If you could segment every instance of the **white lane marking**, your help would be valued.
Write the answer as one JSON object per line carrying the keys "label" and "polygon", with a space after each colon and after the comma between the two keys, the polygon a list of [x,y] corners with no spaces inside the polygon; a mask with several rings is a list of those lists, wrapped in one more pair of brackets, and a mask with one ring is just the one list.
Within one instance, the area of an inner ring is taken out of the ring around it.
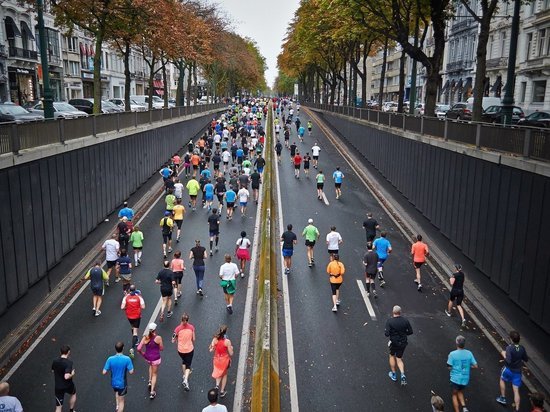
{"label": "white lane marking", "polygon": [[328,200],[324,192],[322,194],[322,198],[325,204],[328,206],[330,205]]}
{"label": "white lane marking", "polygon": [[[289,292],[288,285],[288,275],[284,274],[282,275],[283,293],[283,299],[285,319],[285,330],[287,345],[288,371],[291,411],[295,412],[299,412],[298,394],[297,389],[295,363],[292,329]],[[279,171],[279,166],[278,162],[274,162],[277,183],[278,213],[278,219],[279,231],[284,230],[282,215],[282,208],[280,184]],[[284,260],[281,253],[281,269],[284,268]]]}
{"label": "white lane marking", "polygon": [[357,280],[357,284],[359,288],[361,294],[363,298],[370,316],[372,320],[377,320],[376,314],[365,289],[363,285],[363,284],[362,280],[358,279]]}

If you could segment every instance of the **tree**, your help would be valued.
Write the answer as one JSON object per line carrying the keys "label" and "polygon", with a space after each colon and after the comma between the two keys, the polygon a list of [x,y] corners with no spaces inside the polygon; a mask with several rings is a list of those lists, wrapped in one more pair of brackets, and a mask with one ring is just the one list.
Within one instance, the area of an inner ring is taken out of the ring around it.
{"label": "tree", "polygon": [[274,89],[278,96],[291,96],[294,92],[294,86],[298,79],[289,76],[280,70],[275,80]]}

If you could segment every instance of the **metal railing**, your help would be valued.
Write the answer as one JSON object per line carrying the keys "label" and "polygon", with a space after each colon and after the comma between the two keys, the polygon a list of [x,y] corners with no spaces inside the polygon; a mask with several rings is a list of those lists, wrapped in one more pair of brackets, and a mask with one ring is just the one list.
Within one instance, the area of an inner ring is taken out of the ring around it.
{"label": "metal railing", "polygon": [[415,116],[407,114],[384,112],[347,106],[340,106],[325,104],[307,103],[303,105],[316,109],[319,109],[352,117],[392,128],[437,138],[447,141],[452,141],[472,146],[478,149],[488,149],[544,161],[550,161],[550,130],[529,127],[496,125],[487,123],[458,121],[421,116]]}
{"label": "metal railing", "polygon": [[185,116],[222,108],[227,105],[221,103],[191,106],[184,106],[166,109],[141,112],[127,112],[104,114],[72,119],[51,119],[26,123],[6,123],[0,124],[0,154],[11,153],[17,154],[21,150],[52,144],[62,144],[67,141],[89,136],[96,136],[103,133],[114,132],[119,132],[147,124],[153,124]]}
{"label": "metal railing", "polygon": [[16,47],[9,47],[9,57],[23,58],[32,60],[36,60],[38,59],[38,55],[37,51],[30,50]]}

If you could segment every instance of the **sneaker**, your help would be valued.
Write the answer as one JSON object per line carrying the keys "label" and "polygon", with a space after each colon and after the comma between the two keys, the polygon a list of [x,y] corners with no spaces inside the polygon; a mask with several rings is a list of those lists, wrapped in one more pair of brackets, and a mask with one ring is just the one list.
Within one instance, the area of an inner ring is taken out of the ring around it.
{"label": "sneaker", "polygon": [[174,305],[177,306],[178,305],[178,301],[177,297],[174,301]]}
{"label": "sneaker", "polygon": [[92,311],[95,312],[96,310],[95,306],[93,309],[92,307]]}
{"label": "sneaker", "polygon": [[377,294],[376,290],[373,290],[372,293],[375,299],[376,297],[377,299]]}
{"label": "sneaker", "polygon": [[188,207],[191,207],[191,203],[189,200],[188,205]]}
{"label": "sneaker", "polygon": [[105,284],[106,287],[109,287],[110,285],[109,281],[108,280]]}
{"label": "sneaker", "polygon": [[340,306],[341,302],[340,300],[337,300],[336,303],[337,306]]}
{"label": "sneaker", "polygon": [[407,385],[407,380],[405,375],[402,375],[401,378],[401,386],[403,386]]}
{"label": "sneaker", "polygon": [[186,391],[190,391],[190,388],[188,382],[187,382],[184,380],[182,384],[183,385],[183,389]]}
{"label": "sneaker", "polygon": [[245,276],[244,272],[241,272],[240,277],[242,278],[246,277]]}
{"label": "sneaker", "polygon": [[226,306],[226,309],[228,313],[230,313],[230,309],[231,311],[230,306]]}
{"label": "sneaker", "polygon": [[129,357],[132,359],[134,359],[135,355],[134,349],[132,347],[129,351]]}
{"label": "sneaker", "polygon": [[199,289],[198,292],[201,297],[203,296],[203,290],[201,289]]}
{"label": "sneaker", "polygon": [[314,259],[312,256],[311,261],[311,263],[314,263]]}
{"label": "sneaker", "polygon": [[172,252],[172,248],[171,247],[168,249],[168,253],[171,253]]}
{"label": "sneaker", "polygon": [[466,327],[466,319],[462,319],[461,327],[463,328]]}
{"label": "sneaker", "polygon": [[422,285],[419,283],[417,287],[417,289],[420,293],[422,290]]}
{"label": "sneaker", "polygon": [[445,310],[445,314],[449,317],[451,317],[451,313],[446,309]]}
{"label": "sneaker", "polygon": [[182,292],[178,292],[177,294],[177,298],[180,298],[182,296]]}
{"label": "sneaker", "polygon": [[220,398],[224,398],[226,396],[227,392],[228,391],[220,391],[219,394]]}
{"label": "sneaker", "polygon": [[219,251],[219,247],[217,246],[215,246],[215,251],[218,252]]}
{"label": "sneaker", "polygon": [[163,256],[164,259],[168,258],[167,257],[166,253],[164,253]]}
{"label": "sneaker", "polygon": [[370,297],[370,292],[367,292],[366,295],[368,297]]}
{"label": "sneaker", "polygon": [[418,284],[420,282],[415,278],[413,281],[415,281],[413,282]]}
{"label": "sneaker", "polygon": [[178,243],[180,242],[180,238],[178,236],[176,239],[177,244]]}
{"label": "sneaker", "polygon": [[463,412],[469,412],[469,409],[467,407],[463,406],[462,411]]}
{"label": "sneaker", "polygon": [[312,268],[313,266],[313,265],[310,261],[308,264],[308,267]]}
{"label": "sneaker", "polygon": [[335,304],[332,308],[332,312],[337,312],[337,310],[338,310],[336,305]]}
{"label": "sneaker", "polygon": [[153,391],[151,392],[150,393],[150,399],[154,399],[156,397],[156,393],[157,392]]}
{"label": "sneaker", "polygon": [[168,318],[172,317],[173,313],[172,311],[168,311],[167,314],[167,318]]}
{"label": "sneaker", "polygon": [[100,316],[102,312],[100,310],[96,310],[95,315],[96,317]]}
{"label": "sneaker", "polygon": [[386,282],[382,279],[380,282],[379,286],[383,288],[385,286]]}
{"label": "sneaker", "polygon": [[388,375],[391,380],[395,382],[397,381],[397,377],[395,372],[390,371],[389,373],[388,371]]}
{"label": "sneaker", "polygon": [[213,256],[213,252],[214,251],[210,250],[210,256]]}
{"label": "sneaker", "polygon": [[496,398],[496,401],[501,404],[503,405],[507,405],[507,401],[505,397],[501,396],[500,396]]}
{"label": "sneaker", "polygon": [[118,278],[115,278],[115,283],[121,282],[120,281],[120,277],[116,277]]}
{"label": "sneaker", "polygon": [[228,309],[229,314],[233,314],[233,310],[232,306],[229,306]]}
{"label": "sneaker", "polygon": [[290,269],[289,268],[285,268],[284,273],[288,275],[290,273]]}

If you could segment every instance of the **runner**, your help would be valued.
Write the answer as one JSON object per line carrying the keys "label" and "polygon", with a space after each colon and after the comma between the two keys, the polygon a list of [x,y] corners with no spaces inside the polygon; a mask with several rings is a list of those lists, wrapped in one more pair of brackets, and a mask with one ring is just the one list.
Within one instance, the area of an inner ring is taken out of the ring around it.
{"label": "runner", "polygon": [[447,365],[450,371],[450,381],[452,392],[452,400],[454,412],[468,412],[465,402],[464,395],[464,391],[469,382],[471,368],[478,368],[477,362],[471,351],[465,349],[465,344],[466,340],[464,336],[458,335],[455,340],[456,346],[456,350],[450,352],[448,356]]}
{"label": "runner", "polygon": [[116,274],[122,278],[123,295],[127,295],[131,282],[132,274],[132,259],[128,257],[126,249],[120,249],[120,256],[117,260],[116,267]]}
{"label": "runner", "polygon": [[209,348],[209,352],[214,352],[213,361],[213,369],[212,376],[215,380],[216,384],[216,389],[219,389],[219,396],[222,398],[226,396],[227,375],[233,354],[233,347],[231,342],[227,337],[227,326],[222,325],[214,336]]}
{"label": "runner", "polygon": [[203,297],[203,287],[205,268],[205,263],[204,261],[207,257],[207,253],[206,248],[200,245],[200,240],[195,240],[195,246],[190,250],[189,259],[193,261],[193,265],[192,266],[195,273],[196,279],[197,294]]}
{"label": "runner", "polygon": [[378,230],[380,226],[379,226],[378,222],[374,219],[372,213],[369,212],[366,219],[363,223],[363,227],[365,230],[366,234],[367,242],[373,242],[376,237],[377,230]]}
{"label": "runner", "polygon": [[165,216],[160,221],[160,225],[162,233],[163,242],[162,247],[164,260],[167,258],[167,245],[168,247],[168,253],[172,253],[172,233],[174,224],[172,219],[170,217],[172,213],[168,211],[165,211]]}
{"label": "runner", "polygon": [[204,189],[205,205],[209,211],[212,209],[212,205],[214,197],[214,185],[212,184],[210,179],[209,178],[204,186]]}
{"label": "runner", "polygon": [[315,142],[314,145],[311,150],[312,154],[313,163],[313,167],[317,169],[318,167],[318,162],[319,156],[321,149],[318,144],[319,143]]}
{"label": "runner", "polygon": [[278,139],[275,145],[275,149],[277,158],[278,163],[279,162],[280,164],[281,160],[282,145],[281,143]]}
{"label": "runner", "polygon": [[[304,139],[305,131],[305,129],[301,124],[298,128],[297,132],[301,143],[303,143]],[[298,119],[297,120],[298,122]]]}
{"label": "runner", "polygon": [[403,386],[407,384],[404,363],[402,359],[405,349],[408,343],[407,335],[408,336],[414,333],[409,322],[405,317],[401,316],[401,306],[395,305],[392,311],[392,317],[387,320],[385,327],[385,336],[389,338],[388,346],[389,348],[389,359],[390,371],[388,375],[392,381],[397,382],[396,365],[402,375],[400,381]]}
{"label": "runner", "polygon": [[188,191],[190,198],[190,200],[188,204],[189,207],[191,207],[194,212],[196,209],[196,201],[198,193],[200,189],[200,185],[193,175],[193,177],[187,182],[186,188]]}
{"label": "runner", "polygon": [[319,200],[323,200],[324,192],[324,188],[325,176],[322,171],[323,170],[319,170],[318,174],[316,176],[317,196]]}
{"label": "runner", "polygon": [[194,153],[191,155],[190,162],[193,170],[192,174],[192,178],[196,178],[197,174],[199,170],[199,164],[201,160],[201,157],[196,153]]}
{"label": "runner", "polygon": [[292,259],[294,248],[294,246],[297,242],[297,238],[296,234],[292,231],[293,227],[292,224],[287,224],[287,230],[281,235],[282,249],[282,255],[284,259],[284,273],[288,275],[291,271]]}
{"label": "runner", "polygon": [[335,184],[336,200],[340,199],[341,195],[341,187],[344,176],[344,174],[340,171],[340,167],[336,167],[336,169],[333,173],[333,179]]}
{"label": "runner", "polygon": [[172,336],[172,343],[177,343],[177,350],[182,362],[182,385],[185,391],[190,391],[189,381],[189,377],[192,370],[191,369],[194,352],[195,333],[195,329],[193,325],[189,323],[189,315],[185,312],[181,318],[181,323],[175,329]]}
{"label": "runner", "polygon": [[302,158],[299,152],[296,152],[295,156],[293,157],[294,171],[295,178],[299,179],[300,175],[300,170],[301,166]]}
{"label": "runner", "polygon": [[244,187],[241,187],[237,194],[239,201],[240,209],[241,213],[241,217],[245,217],[246,210],[248,201],[250,194],[248,190]]}
{"label": "runner", "polygon": [[413,257],[413,265],[415,269],[416,277],[414,281],[417,285],[417,289],[420,293],[422,291],[421,276],[420,268],[426,261],[426,257],[429,256],[429,252],[428,248],[426,244],[422,242],[422,236],[417,234],[416,241],[412,246],[411,250],[411,254]]}
{"label": "runner", "polygon": [[185,176],[187,179],[191,174],[191,153],[188,151],[184,156],[183,164],[184,168]]}
{"label": "runner", "polygon": [[221,157],[222,157],[223,167],[223,172],[224,174],[227,173],[228,169],[228,165],[231,158],[231,152],[230,152],[226,150],[224,152],[223,150]]}
{"label": "runner", "polygon": [[129,356],[123,355],[124,343],[119,341],[115,345],[116,354],[107,359],[103,369],[102,374],[105,375],[109,372],[111,372],[111,385],[115,393],[116,412],[123,412],[125,405],[125,397],[127,393],[127,373],[134,374],[134,369],[133,364]]}
{"label": "runner", "polygon": [[455,267],[455,272],[451,276],[450,281],[451,287],[450,295],[447,307],[445,311],[446,315],[450,318],[453,302],[456,302],[456,306],[462,320],[461,326],[464,327],[466,326],[466,321],[464,311],[461,305],[464,297],[464,293],[463,286],[465,278],[464,272],[462,270],[462,266],[457,263],[453,266]]}
{"label": "runner", "polygon": [[128,202],[124,202],[123,205],[124,207],[119,211],[118,218],[121,219],[123,218],[121,217],[126,217],[128,222],[129,221],[131,222],[133,219],[135,214],[133,210],[128,206]]}
{"label": "runner", "polygon": [[1,411],[4,412],[24,412],[20,401],[15,397],[9,395],[10,387],[9,383],[3,380],[0,384],[0,404],[2,408]]}
{"label": "runner", "polygon": [[173,209],[173,221],[176,225],[177,229],[176,236],[176,242],[179,243],[180,241],[181,232],[181,228],[185,214],[186,211],[184,206],[182,204],[182,200],[183,199],[179,198],[176,200],[176,204]]}
{"label": "runner", "polygon": [[343,240],[339,232],[336,231],[336,227],[335,226],[331,226],[330,231],[326,236],[326,242],[328,250],[329,255],[336,254],[340,253],[339,252],[339,247],[343,242]]}
{"label": "runner", "polygon": [[294,163],[294,158],[296,154],[297,150],[297,147],[296,142],[294,142],[290,145],[289,150],[290,148],[290,157],[291,163],[295,164]]}
{"label": "runner", "polygon": [[102,302],[102,298],[104,294],[104,286],[108,279],[108,274],[103,270],[99,261],[96,261],[95,265],[90,269],[86,272],[84,280],[90,279],[90,286],[93,296],[93,312],[96,317],[102,314],[100,309]]}
{"label": "runner", "polygon": [[392,247],[390,242],[386,239],[387,235],[386,231],[381,231],[381,237],[374,240],[373,244],[373,248],[376,252],[378,257],[377,267],[378,275],[378,279],[380,282],[380,287],[384,287],[386,283],[384,278],[383,271],[383,266],[389,255],[392,251]]}
{"label": "runner", "polygon": [[[118,257],[120,246],[119,242],[117,240],[118,236],[115,232],[111,235],[111,239],[106,240],[102,245],[102,249],[105,250],[107,266],[107,271],[108,279],[105,286],[109,286],[110,275],[112,270],[112,268],[116,266],[116,261]],[[116,274],[115,282],[119,282],[120,280]]]}
{"label": "runner", "polygon": [[220,224],[218,212],[216,208],[214,208],[211,215],[207,219],[209,227],[209,236],[210,256],[213,256],[213,251],[214,239],[215,241],[215,248],[216,252],[218,251],[219,235],[219,230]]}
{"label": "runner", "polygon": [[179,171],[181,163],[181,158],[178,153],[175,153],[172,157],[172,162],[174,166],[175,171],[176,175]]}
{"label": "runner", "polygon": [[134,251],[134,263],[136,267],[140,265],[141,261],[143,245],[144,237],[143,233],[140,231],[140,227],[137,225],[134,226],[132,234],[130,236],[129,243],[131,244]]}
{"label": "runner", "polygon": [[312,136],[312,128],[313,124],[311,120],[308,120],[307,124],[308,134],[310,136]]}
{"label": "runner", "polygon": [[365,267],[366,286],[367,296],[370,296],[370,290],[372,285],[372,293],[375,298],[377,297],[375,282],[377,270],[377,266],[378,258],[377,253],[373,251],[373,246],[371,242],[367,242],[367,251],[363,259],[363,263]]}
{"label": "runner", "polygon": [[306,178],[309,178],[309,173],[311,157],[310,156],[308,151],[305,156],[303,158],[303,163],[304,171]]}
{"label": "runner", "polygon": [[119,220],[121,221],[117,224],[118,236],[118,241],[121,249],[125,249],[127,250],[131,231],[128,224],[128,220],[126,216],[124,216]]}
{"label": "runner", "polygon": [[202,412],[227,412],[227,407],[224,405],[218,403],[218,398],[219,390],[216,388],[214,388],[209,390],[207,396],[209,403],[209,405],[202,409]]}
{"label": "runner", "polygon": [[509,335],[511,342],[501,354],[505,365],[502,369],[499,382],[500,392],[500,396],[495,400],[500,404],[505,405],[507,404],[506,395],[506,383],[512,383],[512,387],[514,396],[514,403],[516,412],[520,410],[520,394],[519,389],[522,383],[522,369],[524,365],[529,359],[526,350],[520,343],[520,334],[516,331],[511,331]]}
{"label": "runner", "polygon": [[285,145],[288,149],[289,148],[290,130],[286,125],[284,128],[284,139]]}
{"label": "runner", "polygon": [[330,257],[330,261],[328,265],[326,270],[329,276],[329,281],[331,286],[332,296],[332,304],[333,302],[332,312],[337,312],[338,307],[341,303],[339,290],[343,282],[343,276],[345,272],[345,267],[343,263],[339,261],[339,254],[332,254]]}
{"label": "runner", "polygon": [[256,205],[258,204],[259,193],[259,189],[261,181],[261,174],[260,172],[257,168],[250,176],[251,186],[253,194],[253,198]]}
{"label": "runner", "polygon": [[266,162],[266,160],[262,157],[261,152],[260,152],[254,162],[254,167],[255,165],[256,170],[259,174],[263,174],[263,172]]}
{"label": "runner", "polygon": [[125,310],[126,316],[131,326],[132,336],[132,346],[129,352],[131,358],[133,359],[134,355],[134,349],[138,343],[138,331],[140,326],[142,311],[145,307],[145,303],[140,291],[136,289],[136,285],[130,285],[129,294],[125,295],[121,304],[121,310]]}
{"label": "runner", "polygon": [[227,209],[227,214],[226,219],[231,220],[232,220],[234,209],[235,202],[237,197],[237,195],[231,186],[225,193],[224,195],[226,203]]}
{"label": "runner", "polygon": [[313,251],[315,244],[317,240],[320,236],[318,229],[313,225],[313,219],[308,219],[308,224],[303,230],[302,235],[305,239],[305,244],[307,252],[308,265],[311,269],[314,263],[314,255]]}
{"label": "runner", "polygon": [[170,263],[170,269],[174,274],[174,278],[176,285],[173,290],[174,298],[174,305],[178,305],[178,298],[180,298],[182,294],[182,281],[185,269],[184,261],[181,257],[181,252],[177,250],[174,254],[174,257]]}
{"label": "runner", "polygon": [[180,178],[176,176],[174,179],[174,194],[176,198],[177,199],[181,200],[183,196],[184,186],[182,182],[181,184]]}
{"label": "runner", "polygon": [[153,322],[148,325],[148,332],[143,337],[137,348],[139,352],[144,358],[149,365],[149,374],[148,389],[150,393],[150,399],[154,399],[156,396],[156,390],[158,374],[158,369],[161,363],[161,352],[164,349],[162,337],[156,334],[157,325]]}
{"label": "runner", "polygon": [[222,162],[222,158],[218,150],[217,149],[212,158],[213,165],[214,175],[215,178],[219,176],[220,174],[220,163]]}
{"label": "runner", "polygon": [[222,174],[221,176],[217,178],[216,183],[214,188],[214,192],[217,198],[218,202],[218,213],[221,215],[223,207],[224,196],[226,191],[225,178]]}
{"label": "runner", "polygon": [[158,273],[154,282],[160,285],[160,291],[162,299],[159,321],[162,322],[164,321],[164,314],[166,308],[168,313],[166,315],[169,319],[172,315],[171,306],[172,306],[172,302],[171,298],[173,293],[173,290],[176,286],[175,276],[172,270],[169,270],[170,262],[166,260],[163,263],[163,269]]}
{"label": "runner", "polygon": [[231,255],[225,253],[224,259],[225,263],[221,265],[219,272],[219,276],[221,280],[220,285],[223,290],[226,304],[226,308],[229,314],[233,314],[233,303],[234,295],[236,291],[236,278],[240,273],[239,269],[236,264],[232,262]]}
{"label": "runner", "polygon": [[52,363],[51,369],[54,374],[54,380],[55,384],[54,387],[56,406],[56,412],[61,412],[63,408],[65,394],[70,395],[69,402],[69,407],[71,412],[74,411],[76,400],[77,399],[76,388],[73,379],[75,375],[75,371],[72,360],[68,359],[70,355],[70,348],[67,344],[60,347],[60,357],[54,360]]}
{"label": "runner", "polygon": [[240,236],[241,236],[236,242],[236,249],[235,254],[237,258],[238,258],[240,262],[240,266],[241,278],[244,278],[245,274],[244,274],[246,262],[250,260],[250,254],[249,249],[251,246],[251,241],[245,236],[247,235],[245,231],[241,231]]}

